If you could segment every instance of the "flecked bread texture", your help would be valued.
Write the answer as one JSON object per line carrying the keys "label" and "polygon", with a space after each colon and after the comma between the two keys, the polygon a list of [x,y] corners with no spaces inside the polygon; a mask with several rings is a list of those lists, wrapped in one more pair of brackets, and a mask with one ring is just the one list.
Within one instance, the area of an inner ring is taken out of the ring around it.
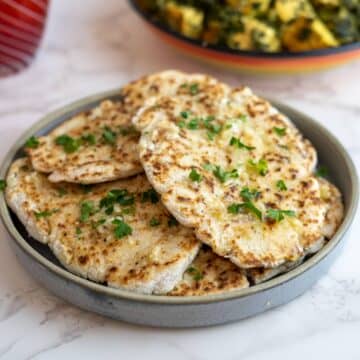
{"label": "flecked bread texture", "polygon": [[[48,245],[59,260],[67,269],[85,278],[111,286],[148,294],[153,293],[159,294],[169,292],[181,279],[184,272],[195,257],[200,247],[199,243],[191,230],[171,221],[172,217],[159,201],[152,196],[143,196],[151,187],[144,175],[129,179],[86,188],[73,184],[52,184],[44,175],[34,171],[27,159],[21,159],[14,162],[9,171],[7,178],[6,198],[8,204],[21,220],[33,238]],[[115,203],[111,213],[104,207],[99,206],[101,200],[114,190],[127,190],[134,198],[134,205],[125,206]],[[116,238],[114,219],[121,219],[132,228],[132,233],[120,238]],[[81,219],[81,208],[84,203],[90,204],[87,218]]]}
{"label": "flecked bread texture", "polygon": [[[327,215],[327,204],[322,198],[319,182],[311,175],[316,165],[316,151],[289,120],[267,102],[256,96],[247,88],[238,88],[220,100],[215,93],[213,102],[209,93],[205,101],[189,96],[157,99],[157,103],[141,110],[133,123],[142,134],[140,141],[140,158],[150,182],[161,195],[164,204],[180,223],[194,229],[197,237],[219,255],[228,258],[237,265],[244,268],[264,267],[271,268],[300,259],[323,239],[322,229]],[[257,196],[251,202],[262,214],[261,221],[248,206],[235,214],[229,212],[229,206],[246,202],[240,191],[245,189],[256,190]],[[285,210],[297,216],[284,215],[282,220],[275,221],[266,214],[272,211]],[[194,170],[202,181],[192,180],[190,175]],[[286,190],[277,188],[279,179],[286,184]],[[266,169],[260,166],[266,164]]]}

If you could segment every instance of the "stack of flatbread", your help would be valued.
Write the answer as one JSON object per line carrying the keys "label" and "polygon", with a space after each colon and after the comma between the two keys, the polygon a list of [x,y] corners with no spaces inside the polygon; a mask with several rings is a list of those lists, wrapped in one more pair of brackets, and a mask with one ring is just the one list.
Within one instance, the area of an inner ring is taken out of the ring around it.
{"label": "stack of flatbread", "polygon": [[341,196],[337,188],[326,180],[315,175],[317,160],[316,151],[289,119],[246,87],[232,88],[209,76],[198,74],[186,74],[176,71],[167,71],[142,78],[125,86],[118,101],[106,100],[91,110],[74,116],[45,136],[28,140],[25,146],[27,156],[14,161],[7,175],[6,200],[34,239],[48,245],[64,267],[82,277],[110,286],[147,294],[165,294],[171,296],[204,295],[237,290],[269,279],[298,265],[310,254],[317,252],[334,233],[342,220],[343,210]]}

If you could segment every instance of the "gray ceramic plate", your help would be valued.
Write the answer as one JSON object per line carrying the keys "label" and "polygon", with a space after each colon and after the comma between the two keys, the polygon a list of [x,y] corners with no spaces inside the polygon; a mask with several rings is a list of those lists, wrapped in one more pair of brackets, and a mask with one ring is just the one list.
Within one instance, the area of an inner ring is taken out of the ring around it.
{"label": "gray ceramic plate", "polygon": [[[264,283],[246,289],[220,295],[197,297],[172,297],[149,295],[142,295],[112,288],[83,279],[65,270],[54,257],[48,248],[30,238],[23,227],[7,207],[2,195],[0,195],[0,213],[4,223],[12,238],[11,244],[20,261],[30,274],[56,295],[80,307],[103,315],[133,323],[167,327],[193,327],[219,324],[243,319],[288,302],[301,294],[314,284],[317,279],[328,269],[340,252],[356,211],[358,199],[358,183],[355,168],[348,154],[334,136],[312,119],[284,105],[273,101],[274,105],[290,117],[307,138],[311,140],[317,149],[321,163],[328,167],[333,180],[343,193],[345,206],[345,219],[335,235],[320,252],[306,260],[303,264],[291,271]],[[32,135],[44,135],[63,121],[76,113],[92,108],[105,98],[118,99],[119,90],[114,90],[81,100],[48,115],[23,134],[6,156],[0,171],[0,178],[4,178],[9,166],[14,159],[22,155],[22,144]]]}

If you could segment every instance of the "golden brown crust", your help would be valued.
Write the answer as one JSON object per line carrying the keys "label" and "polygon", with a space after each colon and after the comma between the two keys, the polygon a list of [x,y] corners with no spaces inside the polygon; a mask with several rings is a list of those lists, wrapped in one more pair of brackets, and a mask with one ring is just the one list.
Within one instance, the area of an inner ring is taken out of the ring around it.
{"label": "golden brown crust", "polygon": [[[214,252],[229,259],[239,266],[244,268],[265,267],[274,267],[300,258],[319,241],[326,214],[326,205],[322,199],[319,183],[311,174],[316,164],[316,153],[309,141],[305,140],[292,123],[267,102],[257,97],[247,88],[235,89],[225,97],[214,84],[211,98],[204,103],[191,97],[161,98],[151,108],[145,109],[139,117],[134,119],[134,123],[142,133],[140,144],[140,158],[150,182],[162,196],[163,203],[181,223],[194,229],[197,237],[203,242],[211,246]],[[229,213],[228,206],[245,202],[240,192],[245,187],[258,190],[259,194],[251,203],[263,214],[261,222],[254,211],[241,211],[237,214]],[[222,126],[222,130],[209,138],[208,129],[204,124],[209,115],[213,116],[212,123]],[[296,215],[284,216],[280,221],[268,217],[269,210],[283,210]],[[193,181],[188,177],[193,169],[201,177],[201,181]],[[279,179],[286,183],[286,190],[281,190],[276,186]],[[261,160],[266,164],[266,171],[262,175],[258,166]],[[234,137],[240,142],[234,146],[230,143]],[[227,179],[221,178],[225,171],[230,174]],[[237,170],[236,176],[230,176],[233,169]],[[194,118],[198,125],[189,124]],[[186,118],[182,119],[184,111],[188,112]],[[205,165],[212,165],[210,171]]]}
{"label": "golden brown crust", "polygon": [[184,274],[183,278],[170,293],[167,294],[170,296],[196,296],[211,295],[247,288],[249,284],[243,270],[242,270],[229,261],[216,255],[209,247],[203,246],[196,258]]}
{"label": "golden brown crust", "polygon": [[[176,284],[197,253],[200,246],[192,231],[178,224],[169,225],[170,215],[160,202],[144,201],[143,194],[152,188],[143,174],[129,179],[86,188],[86,193],[81,186],[74,184],[54,184],[49,182],[44,175],[34,171],[25,158],[14,162],[9,172],[6,194],[7,202],[23,222],[37,240],[47,243],[62,264],[69,270],[86,278],[112,286],[144,293],[162,293],[170,291]],[[114,209],[110,214],[106,212],[107,207],[101,207],[100,202],[114,189],[126,189],[134,199],[134,204],[123,206],[118,203],[113,203]],[[116,219],[122,220],[132,229],[132,233],[118,238],[115,231],[116,225],[112,222]],[[85,202],[91,204],[88,216],[83,221],[81,207]],[[157,220],[152,226],[153,219]]]}

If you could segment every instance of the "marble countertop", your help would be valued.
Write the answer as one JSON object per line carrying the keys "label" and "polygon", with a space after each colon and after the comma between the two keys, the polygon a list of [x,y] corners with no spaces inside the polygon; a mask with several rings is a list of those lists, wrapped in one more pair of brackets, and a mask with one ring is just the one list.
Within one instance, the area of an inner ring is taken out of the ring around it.
{"label": "marble countertop", "polygon": [[[360,267],[358,261],[360,250],[360,217],[355,220],[352,233],[342,255],[327,274],[308,292],[291,303],[253,318],[230,325],[190,330],[174,330],[140,327],[110,320],[81,310],[60,300],[38,284],[21,268],[9,246],[9,236],[1,224],[0,231],[0,359],[61,359],[65,358],[110,359],[213,359],[269,360],[289,357],[293,360],[320,358],[333,359],[360,359],[360,347],[358,343],[360,331]],[[236,74],[196,62],[174,51],[146,31],[145,27],[124,1],[114,0],[58,0],[53,1],[48,26],[42,47],[35,62],[28,70],[17,76],[0,80],[0,162],[10,146],[23,130],[49,111],[69,102],[92,93],[117,87],[142,74],[169,68],[210,73],[232,84],[247,84],[259,93],[280,99],[316,118],[335,134],[351,154],[359,169],[360,161],[360,61],[326,73],[288,77],[258,77]]]}

